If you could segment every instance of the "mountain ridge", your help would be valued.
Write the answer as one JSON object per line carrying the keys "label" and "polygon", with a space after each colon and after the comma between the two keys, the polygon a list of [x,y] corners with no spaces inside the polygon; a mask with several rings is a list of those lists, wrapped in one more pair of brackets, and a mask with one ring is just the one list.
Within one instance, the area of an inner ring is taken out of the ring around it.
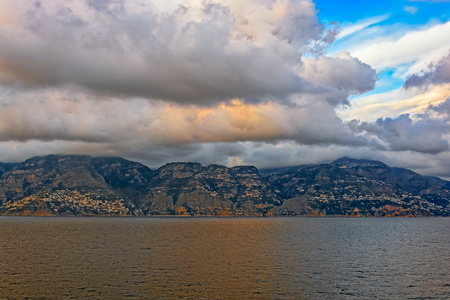
{"label": "mountain ridge", "polygon": [[33,157],[17,164],[0,164],[0,215],[68,215],[91,216],[113,215],[124,216],[296,216],[450,216],[450,182],[441,179],[426,177],[407,169],[393,168],[379,161],[361,160],[344,157],[327,164],[307,165],[271,169],[267,172],[260,172],[255,166],[238,166],[230,168],[214,164],[205,166],[194,162],[172,162],[153,170],[142,164],[117,157],[94,157],[87,155],[50,155],[39,157]]}

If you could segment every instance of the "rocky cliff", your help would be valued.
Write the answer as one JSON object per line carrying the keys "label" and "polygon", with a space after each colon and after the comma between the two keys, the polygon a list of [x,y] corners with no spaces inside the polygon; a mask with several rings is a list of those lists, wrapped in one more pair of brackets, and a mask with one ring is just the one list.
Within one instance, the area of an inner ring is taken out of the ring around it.
{"label": "rocky cliff", "polygon": [[407,169],[391,168],[381,162],[343,158],[330,164],[298,166],[291,168],[272,169],[263,176],[253,166],[245,166],[229,168],[218,165],[203,166],[198,163],[172,162],[154,171],[141,164],[120,158],[65,155],[52,155],[44,157],[36,157],[17,164],[0,164],[0,215],[117,215],[121,216],[146,215],[171,216],[318,216],[332,215],[347,216],[421,216],[434,215],[445,216],[450,214],[450,182],[435,178],[424,177]]}

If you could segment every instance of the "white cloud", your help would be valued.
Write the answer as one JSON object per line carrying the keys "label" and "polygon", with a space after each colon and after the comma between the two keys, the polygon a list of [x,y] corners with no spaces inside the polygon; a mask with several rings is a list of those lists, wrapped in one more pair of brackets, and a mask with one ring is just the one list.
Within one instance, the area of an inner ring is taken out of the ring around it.
{"label": "white cloud", "polygon": [[405,77],[413,73],[417,68],[424,69],[429,62],[435,61],[448,53],[448,49],[450,49],[450,22],[442,24],[437,24],[420,29],[405,32],[399,38],[397,31],[394,36],[385,35],[376,37],[361,44],[351,46],[349,52],[355,57],[379,70],[387,68],[395,68],[405,64],[411,64],[400,76]]}
{"label": "white cloud", "polygon": [[386,15],[377,16],[365,19],[353,24],[344,24],[342,25],[342,29],[339,33],[336,38],[341,39],[346,37],[366,28],[384,21],[388,19],[391,16],[388,14],[384,14]]}
{"label": "white cloud", "polygon": [[403,10],[404,8],[404,10],[412,15],[414,15],[418,12],[418,8],[414,6],[404,6]]}

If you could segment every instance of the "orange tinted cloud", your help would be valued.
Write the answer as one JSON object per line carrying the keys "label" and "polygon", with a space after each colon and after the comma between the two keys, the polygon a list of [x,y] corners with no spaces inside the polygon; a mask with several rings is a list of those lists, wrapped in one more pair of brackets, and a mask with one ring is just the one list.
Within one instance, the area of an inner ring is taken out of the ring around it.
{"label": "orange tinted cloud", "polygon": [[282,125],[276,117],[281,107],[272,103],[268,103],[252,105],[243,103],[236,98],[229,103],[223,103],[213,108],[185,107],[173,105],[169,105],[162,107],[158,118],[164,125],[163,131],[167,133],[163,138],[178,142],[204,142],[262,140],[272,139],[276,139],[284,135]]}

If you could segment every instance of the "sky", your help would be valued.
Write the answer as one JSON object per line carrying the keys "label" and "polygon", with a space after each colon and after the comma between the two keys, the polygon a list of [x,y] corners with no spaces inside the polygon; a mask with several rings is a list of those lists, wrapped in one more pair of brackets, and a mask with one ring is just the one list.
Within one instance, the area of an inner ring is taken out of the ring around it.
{"label": "sky", "polygon": [[155,0],[151,1],[135,0],[0,0],[0,162],[19,162],[31,157],[52,154],[88,154],[94,156],[120,156],[156,168],[173,161],[195,161],[203,164],[252,165],[262,168],[328,162],[343,156],[380,160],[392,166],[408,168],[420,173],[450,179],[450,0],[380,0],[374,5],[371,1],[291,0]]}

